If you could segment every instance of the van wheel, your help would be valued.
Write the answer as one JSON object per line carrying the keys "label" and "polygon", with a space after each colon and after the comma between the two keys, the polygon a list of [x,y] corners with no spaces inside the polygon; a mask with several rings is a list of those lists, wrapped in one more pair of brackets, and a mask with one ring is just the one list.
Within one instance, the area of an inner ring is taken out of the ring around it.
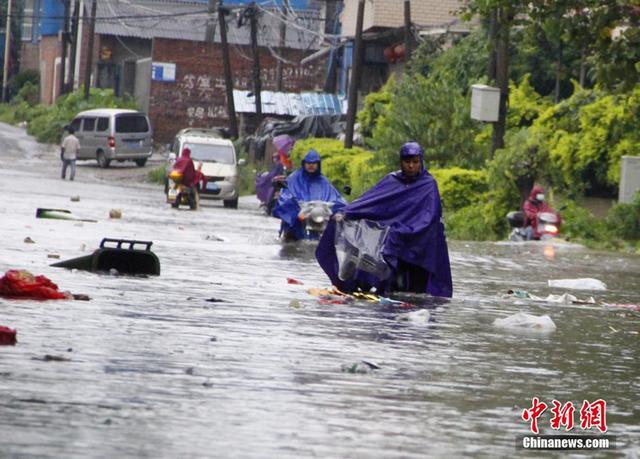
{"label": "van wheel", "polygon": [[106,158],[105,154],[102,150],[97,153],[97,161],[99,166],[103,168],[108,168],[110,163],[110,160]]}
{"label": "van wheel", "polygon": [[147,159],[148,158],[144,158],[140,159],[136,159],[135,162],[138,167],[144,167],[146,165]]}
{"label": "van wheel", "polygon": [[229,200],[225,200],[224,199],[223,204],[225,208],[230,208],[237,209],[238,207],[238,198],[234,198],[236,199]]}

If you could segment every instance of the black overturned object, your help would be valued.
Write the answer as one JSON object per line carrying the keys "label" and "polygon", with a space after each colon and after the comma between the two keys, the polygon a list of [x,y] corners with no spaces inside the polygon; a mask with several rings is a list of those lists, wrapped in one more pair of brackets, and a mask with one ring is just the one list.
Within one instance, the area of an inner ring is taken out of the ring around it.
{"label": "black overturned object", "polygon": [[[77,269],[95,272],[115,270],[121,274],[135,274],[160,275],[160,263],[157,257],[150,249],[152,242],[132,240],[104,238],[100,244],[100,248],[94,251],[92,255],[75,258],[59,262],[51,265],[55,267],[62,267],[70,269]],[[137,245],[144,245],[146,249],[137,249],[133,247]],[[115,247],[104,246],[108,243],[115,244]],[[123,249],[123,245],[129,246]]]}

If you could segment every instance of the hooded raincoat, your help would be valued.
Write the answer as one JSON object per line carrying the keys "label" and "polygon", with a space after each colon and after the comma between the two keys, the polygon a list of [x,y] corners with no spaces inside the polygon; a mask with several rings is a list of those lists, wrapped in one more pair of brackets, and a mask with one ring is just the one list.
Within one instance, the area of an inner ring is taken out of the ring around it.
{"label": "hooded raincoat", "polygon": [[389,227],[389,232],[384,244],[382,255],[391,269],[391,275],[384,279],[377,278],[371,274],[356,269],[354,278],[342,282],[338,275],[339,269],[335,246],[336,223],[332,220],[323,234],[316,251],[317,260],[335,286],[344,291],[354,291],[361,287],[365,291],[374,286],[379,293],[387,293],[391,291],[410,291],[444,297],[452,297],[452,283],[448,251],[444,231],[444,226],[441,222],[442,211],[439,193],[436,181],[424,168],[422,149],[418,147],[419,154],[422,168],[416,177],[407,177],[400,171],[390,173],[359,198],[343,208],[344,218],[350,220],[367,219]]}
{"label": "hooded raincoat", "polygon": [[537,227],[538,221],[537,217],[540,212],[554,212],[552,208],[544,201],[540,201],[536,198],[538,194],[544,194],[545,192],[543,187],[539,185],[535,185],[532,189],[528,198],[523,205],[523,210],[525,214],[525,221],[524,226],[526,227],[531,226],[533,239],[540,239],[541,234]]}
{"label": "hooded raincoat", "polygon": [[[339,192],[321,172],[321,160],[317,151],[311,149],[302,161],[302,166],[287,178],[287,188],[283,189],[271,215],[282,220],[281,234],[288,234],[297,240],[305,238],[305,231],[303,223],[298,220],[300,209],[299,203],[317,200],[333,203],[332,212],[338,211],[343,208],[346,202]],[[312,174],[305,170],[304,163],[318,163],[318,169]]]}
{"label": "hooded raincoat", "polygon": [[183,182],[185,186],[190,187],[195,187],[199,180],[193,161],[191,158],[191,152],[189,148],[184,148],[181,155],[175,162],[172,169],[179,171],[183,174]]}

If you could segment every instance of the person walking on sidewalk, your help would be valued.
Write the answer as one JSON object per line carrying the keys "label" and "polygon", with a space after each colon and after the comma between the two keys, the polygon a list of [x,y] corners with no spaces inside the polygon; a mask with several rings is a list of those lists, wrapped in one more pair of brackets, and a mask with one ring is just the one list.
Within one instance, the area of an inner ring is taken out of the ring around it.
{"label": "person walking on sidewalk", "polygon": [[74,135],[75,131],[73,127],[67,127],[68,134],[64,139],[61,145],[62,153],[61,152],[62,166],[61,177],[64,181],[66,177],[66,171],[68,166],[70,166],[70,180],[73,181],[75,177],[77,152],[80,146],[78,138]]}

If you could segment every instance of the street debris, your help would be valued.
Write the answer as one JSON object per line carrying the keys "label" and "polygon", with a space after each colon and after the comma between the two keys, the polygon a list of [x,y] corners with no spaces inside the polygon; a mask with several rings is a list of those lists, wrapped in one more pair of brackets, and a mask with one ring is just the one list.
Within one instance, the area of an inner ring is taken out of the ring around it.
{"label": "street debris", "polygon": [[72,360],[69,358],[64,357],[55,355],[46,354],[44,357],[32,357],[32,360],[36,360],[48,362],[52,361],[57,362],[68,362]]}
{"label": "street debris", "polygon": [[427,309],[422,309],[420,310],[412,311],[407,313],[399,314],[396,319],[397,321],[402,322],[408,322],[414,325],[424,326],[429,324],[431,315]]}
{"label": "street debris", "polygon": [[15,345],[17,341],[16,336],[17,331],[8,327],[4,326],[0,326],[0,345]]}
{"label": "street debris", "polygon": [[52,219],[67,220],[85,222],[92,222],[94,223],[98,221],[96,220],[79,218],[74,216],[69,210],[65,209],[39,208],[37,208],[36,213],[36,218],[47,219]]}
{"label": "street debris", "polygon": [[33,244],[35,244],[35,242],[32,238],[27,236],[24,240],[24,243]]}
{"label": "street debris", "polygon": [[636,311],[640,312],[640,304],[630,304],[610,303],[602,303],[602,306],[606,308],[615,309],[622,309],[627,310]]}
{"label": "street debris", "polygon": [[290,284],[302,285],[303,283],[303,282],[291,277],[287,277],[287,283]]}
{"label": "street debris", "polygon": [[569,289],[586,290],[596,290],[600,291],[607,290],[606,284],[601,281],[597,279],[591,278],[579,278],[575,279],[564,279],[548,280],[548,286],[553,287]]}
{"label": "street debris", "polygon": [[520,312],[508,317],[494,320],[493,325],[498,328],[527,331],[544,332],[552,332],[556,330],[556,325],[548,315],[536,316],[529,314]]}
{"label": "street debris", "polygon": [[109,217],[112,219],[120,219],[122,216],[122,210],[120,209],[111,209],[109,212]]}
{"label": "street debris", "polygon": [[80,196],[77,195],[75,196],[70,197],[70,201],[75,202],[79,202],[80,200]]}
{"label": "street debris", "polygon": [[371,373],[372,371],[380,369],[380,367],[374,363],[362,360],[364,361],[357,362],[352,364],[343,364],[341,367],[341,371],[346,373],[359,374],[364,374]]}
{"label": "street debris", "polygon": [[[160,263],[157,257],[150,249],[154,242],[122,239],[103,238],[98,249],[91,254],[59,262],[51,265],[55,267],[62,267],[70,269],[76,269],[94,272],[107,272],[112,275],[127,274],[160,275]],[[139,245],[144,245],[145,249],[135,249]]]}
{"label": "street debris", "polygon": [[357,300],[363,300],[369,302],[377,303],[383,305],[404,308],[412,308],[416,306],[413,304],[377,295],[373,293],[355,292],[349,294],[345,293],[334,287],[329,289],[311,288],[307,291],[310,295],[318,297],[318,302],[321,304],[346,304],[355,302]]}
{"label": "street debris", "polygon": [[203,235],[203,240],[206,240],[218,242],[225,242],[225,239],[219,237],[213,234],[205,234],[207,235]]}
{"label": "street debris", "polygon": [[60,255],[56,254],[47,254],[47,258],[54,259],[60,259]]}
{"label": "street debris", "polygon": [[30,272],[26,270],[8,270],[0,280],[0,296],[11,298],[36,299],[72,299],[70,292],[63,292],[58,289],[58,286],[45,276],[41,275],[35,276]]}
{"label": "street debris", "polygon": [[597,304],[593,297],[583,300],[579,299],[575,296],[568,293],[557,295],[551,294],[546,297],[540,297],[530,293],[528,291],[516,289],[509,289],[506,296],[511,296],[523,299],[529,299],[534,301],[555,303],[564,304]]}

